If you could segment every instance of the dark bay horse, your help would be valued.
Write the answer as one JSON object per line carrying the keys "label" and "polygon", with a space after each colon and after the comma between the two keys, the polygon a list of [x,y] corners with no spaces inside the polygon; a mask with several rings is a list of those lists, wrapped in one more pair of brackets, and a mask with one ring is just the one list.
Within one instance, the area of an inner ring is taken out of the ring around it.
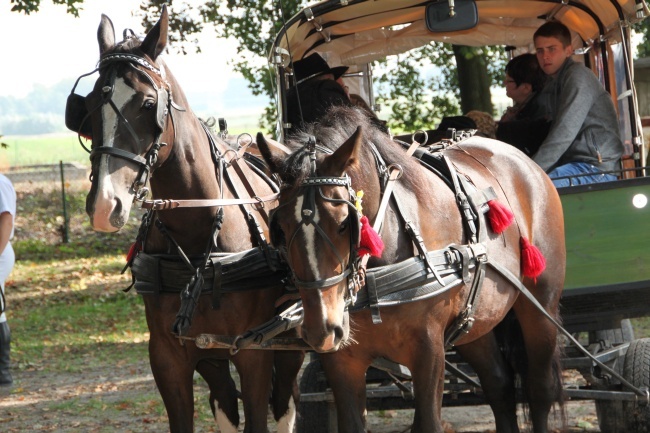
{"label": "dark bay horse", "polygon": [[[239,422],[237,390],[229,371],[229,361],[234,362],[240,377],[246,432],[267,432],[267,416],[270,400],[280,433],[293,432],[297,394],[296,379],[304,355],[299,352],[276,353],[266,350],[243,350],[234,355],[223,349],[198,349],[190,339],[201,333],[237,336],[275,316],[275,302],[283,293],[277,282],[266,281],[260,286],[237,292],[223,292],[215,304],[215,295],[219,280],[216,273],[211,287],[213,296],[199,284],[200,295],[183,299],[194,313],[193,323],[175,321],[181,305],[181,289],[175,292],[168,290],[165,278],[176,278],[176,270],[166,271],[156,257],[163,256],[184,266],[183,257],[202,264],[209,252],[223,254],[261,250],[267,228],[263,215],[274,203],[265,199],[274,195],[273,185],[263,174],[246,163],[240,152],[212,135],[190,109],[183,91],[160,57],[167,44],[168,12],[163,6],[161,18],[142,41],[125,33],[125,41],[116,44],[113,23],[103,14],[98,31],[100,53],[99,76],[91,93],[84,100],[86,113],[76,127],[92,136],[92,186],[87,198],[87,212],[95,231],[117,232],[127,220],[134,198],[142,200],[148,176],[153,199],[169,200],[166,205],[151,200],[147,224],[143,223],[138,239],[143,245],[130,253],[136,279],[136,265],[147,257],[160,264],[151,274],[161,284],[150,284],[151,290],[137,290],[143,297],[150,335],[149,350],[151,368],[168,414],[171,432],[192,432],[194,419],[193,374],[197,370],[210,385],[211,403],[221,432],[235,433]],[[205,278],[198,272],[182,282],[190,286]],[[228,175],[236,165],[242,176]],[[184,340],[178,339],[179,329],[184,332]]]}
{"label": "dark bay horse", "polygon": [[[289,156],[276,150],[259,134],[256,143],[272,169],[285,181],[271,226],[275,241],[285,252],[304,306],[303,338],[321,354],[321,360],[336,400],[339,432],[365,432],[365,371],[375,357],[386,357],[411,369],[415,399],[413,432],[442,432],[441,411],[447,338],[468,306],[472,314],[453,342],[458,351],[476,370],[500,432],[518,432],[513,363],[502,352],[497,326],[512,309],[517,320],[528,366],[522,374],[534,433],[548,433],[548,416],[555,401],[563,401],[556,328],[517,287],[522,284],[552,317],[556,318],[566,270],[562,208],[557,192],[544,172],[522,153],[503,143],[475,136],[449,146],[442,153],[470,191],[483,191],[491,187],[498,201],[514,214],[514,223],[499,234],[486,228],[465,255],[476,265],[455,286],[413,303],[403,298],[382,305],[376,318],[371,308],[346,308],[351,300],[359,225],[355,192],[363,191],[362,210],[371,223],[379,217],[387,170],[391,167],[399,172],[380,233],[384,244],[383,255],[369,260],[366,283],[372,271],[383,266],[405,262],[425,251],[444,250],[443,263],[470,241],[470,232],[466,227],[468,208],[458,209],[461,196],[451,184],[407,155],[404,148],[370,124],[358,109],[335,107],[323,118],[306,128],[306,134],[291,136],[285,144],[295,151]],[[546,259],[546,270],[533,278],[522,276],[522,254],[530,252],[524,238],[535,244]],[[310,135],[316,138],[316,146],[308,144]],[[393,281],[400,281],[395,270]]]}

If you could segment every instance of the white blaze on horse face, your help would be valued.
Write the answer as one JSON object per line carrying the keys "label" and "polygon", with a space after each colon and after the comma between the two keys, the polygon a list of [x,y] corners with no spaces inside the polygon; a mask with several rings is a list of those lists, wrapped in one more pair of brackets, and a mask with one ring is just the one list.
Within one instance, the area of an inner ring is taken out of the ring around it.
{"label": "white blaze on horse face", "polygon": [[[305,240],[306,256],[309,267],[315,280],[321,279],[318,267],[318,262],[316,252],[316,230],[313,224],[308,225],[304,224],[302,226],[302,230]],[[302,208],[303,208],[304,196],[300,196],[296,201],[295,213],[295,217],[298,224],[302,224]],[[319,221],[318,209],[315,207],[312,221],[317,224]]]}
{"label": "white blaze on horse face", "polygon": [[286,413],[278,420],[277,425],[277,429],[278,433],[293,433],[294,431],[296,416],[296,410],[295,403],[292,396],[288,403],[288,409]]}
{"label": "white blaze on horse face", "polygon": [[[93,226],[96,230],[107,231],[113,231],[118,228],[113,228],[110,219],[113,211],[117,203],[115,199],[119,193],[116,189],[111,179],[111,175],[108,165],[108,155],[101,155],[99,165],[97,183],[97,195],[95,199],[93,219]],[[110,104],[104,104],[102,108],[103,138],[103,146],[110,147],[114,147],[115,137],[119,124],[119,120],[116,112]],[[136,91],[125,83],[124,78],[117,78],[114,83],[114,91],[111,98],[116,107],[121,111],[136,96]],[[125,204],[130,201],[124,199],[121,201]]]}

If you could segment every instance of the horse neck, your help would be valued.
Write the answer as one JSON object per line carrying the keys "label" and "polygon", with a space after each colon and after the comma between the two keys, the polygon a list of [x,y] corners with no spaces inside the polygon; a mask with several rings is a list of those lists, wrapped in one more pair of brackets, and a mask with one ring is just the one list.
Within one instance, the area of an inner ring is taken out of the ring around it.
{"label": "horse neck", "polygon": [[211,155],[209,139],[198,118],[192,110],[182,89],[169,69],[163,64],[166,74],[166,79],[170,86],[173,100],[176,105],[182,107],[183,112],[171,106],[168,124],[168,130],[167,139],[170,144],[168,157],[152,175],[151,184],[154,199],[178,198],[183,199],[191,197],[195,199],[212,198],[219,192],[214,190],[218,187],[215,178],[215,168]]}
{"label": "horse neck", "polygon": [[[217,177],[217,170],[211,156],[210,141],[198,118],[191,109],[183,91],[167,68],[163,66],[166,70],[166,79],[170,86],[173,102],[184,109],[184,112],[172,107],[167,131],[162,140],[168,143],[168,148],[162,148],[168,153],[160,166],[153,171],[150,180],[152,199],[198,200],[220,198],[221,194]],[[215,208],[205,207],[181,208],[164,212],[159,212],[157,216],[187,254],[197,254],[205,251],[216,212]],[[170,244],[157,230],[153,230],[148,240],[147,252],[168,252]],[[230,229],[226,222],[224,229]]]}

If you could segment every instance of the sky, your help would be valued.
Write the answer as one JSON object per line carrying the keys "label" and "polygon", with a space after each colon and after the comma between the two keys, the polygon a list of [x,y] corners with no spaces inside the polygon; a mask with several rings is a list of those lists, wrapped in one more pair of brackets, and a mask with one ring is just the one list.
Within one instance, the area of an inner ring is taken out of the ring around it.
{"label": "sky", "polygon": [[[132,16],[132,11],[137,10],[140,4],[139,0],[85,0],[78,18],[66,13],[66,5],[54,5],[51,0],[41,0],[40,11],[27,16],[22,13],[11,12],[11,0],[0,0],[0,95],[23,97],[37,84],[49,86],[67,78],[75,78],[82,74],[93,70],[99,57],[97,30],[103,12],[113,21],[117,41],[122,40],[122,33],[125,28],[132,28],[138,36],[144,33],[138,17]],[[198,92],[213,94],[216,102],[236,76],[225,63],[236,55],[235,43],[214,38],[214,32],[210,27],[198,38],[202,53],[185,55],[168,52],[164,54],[165,61],[187,94]]]}

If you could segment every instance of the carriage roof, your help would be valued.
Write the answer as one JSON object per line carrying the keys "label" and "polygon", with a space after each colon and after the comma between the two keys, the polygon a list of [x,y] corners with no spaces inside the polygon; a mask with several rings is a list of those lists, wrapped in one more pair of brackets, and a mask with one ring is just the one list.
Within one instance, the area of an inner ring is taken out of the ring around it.
{"label": "carriage roof", "polygon": [[463,31],[436,33],[428,32],[425,22],[425,7],[432,1],[412,0],[329,0],[312,4],[289,20],[276,37],[273,52],[278,48],[289,51],[294,58],[301,58],[313,51],[327,52],[339,59],[328,59],[332,64],[361,65],[394,54],[398,54],[434,41],[473,46],[498,45],[525,47],[531,44],[534,31],[549,18],[561,21],[584,41],[596,40],[620,26],[639,21],[650,14],[645,0],[475,0],[479,19],[476,27]]}

